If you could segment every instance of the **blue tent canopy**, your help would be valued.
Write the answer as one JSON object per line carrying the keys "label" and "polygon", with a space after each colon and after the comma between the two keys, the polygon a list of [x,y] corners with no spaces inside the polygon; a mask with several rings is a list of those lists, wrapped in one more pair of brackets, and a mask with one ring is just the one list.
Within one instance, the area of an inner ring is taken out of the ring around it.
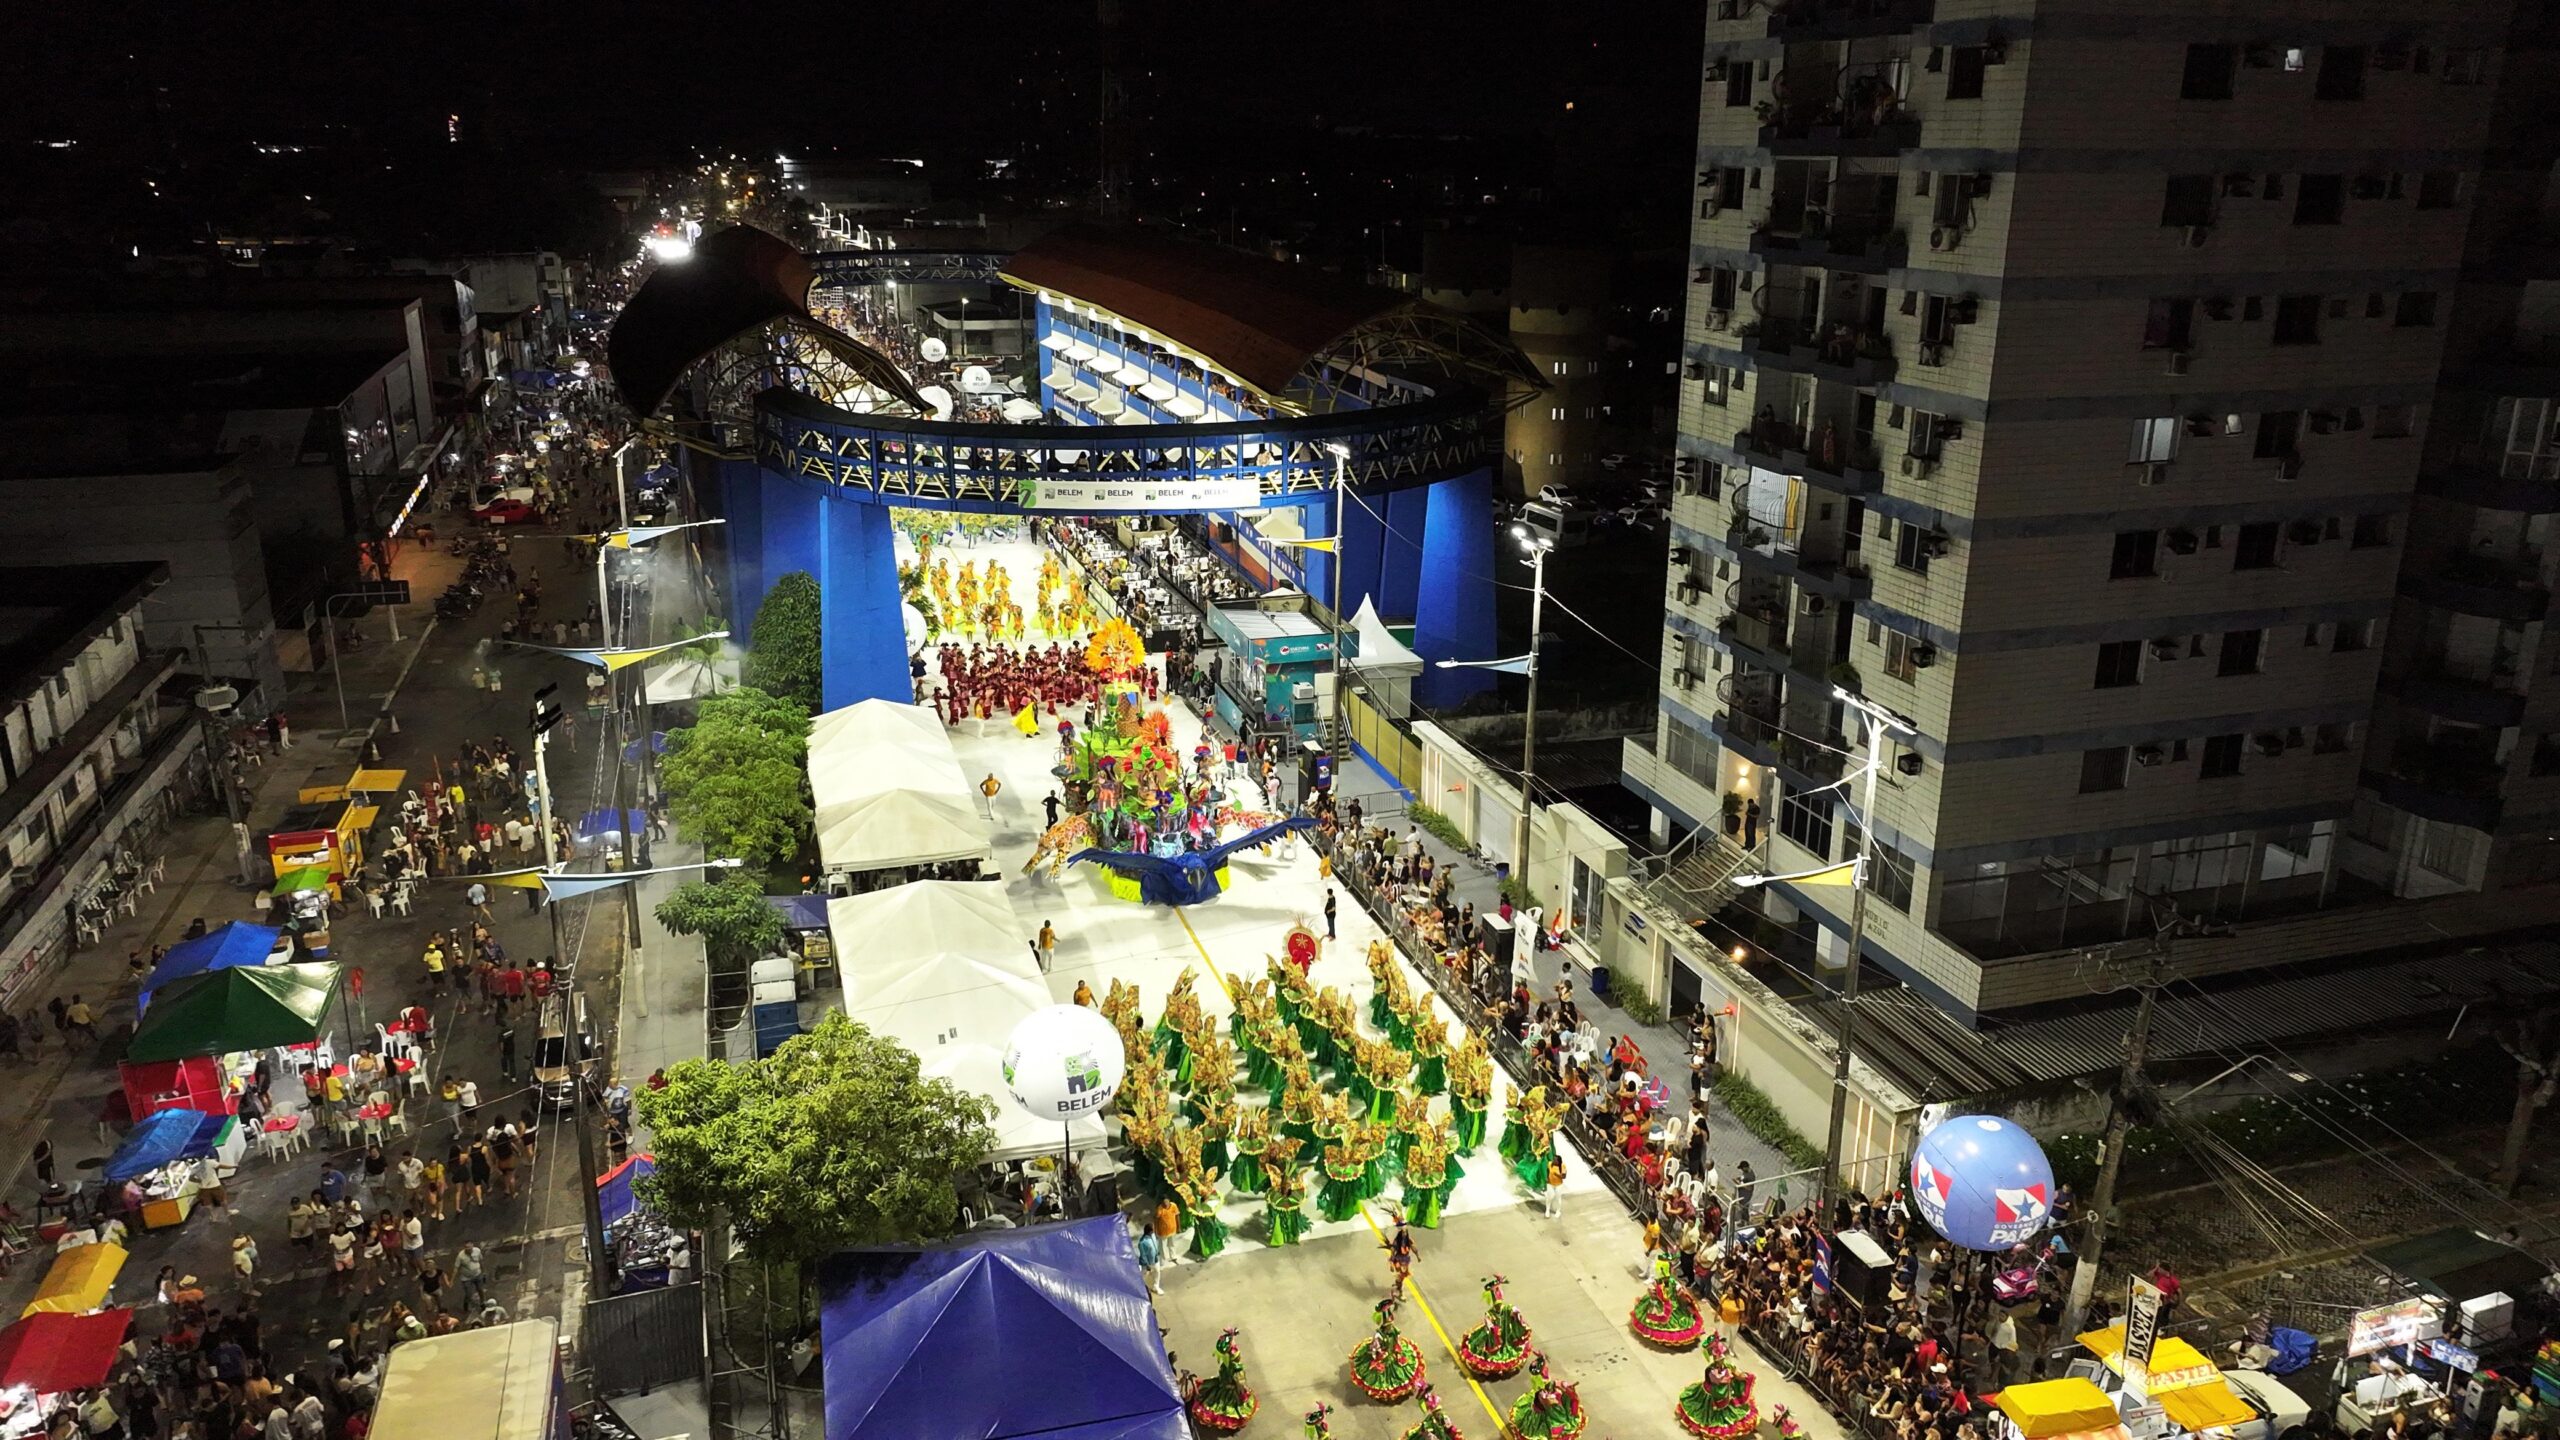
{"label": "blue tent canopy", "polygon": [[794,930],[822,930],[827,928],[827,897],[822,895],[766,896],[767,903],[780,912],[787,927]]}
{"label": "blue tent canopy", "polygon": [[656,1173],[654,1158],[648,1155],[634,1155],[598,1180],[598,1200],[602,1226],[608,1230],[639,1208],[639,1202],[634,1190],[634,1182]]}
{"label": "blue tent canopy", "polygon": [[932,1247],[859,1249],[826,1259],[819,1268],[827,1440],[948,1435],[994,1440],[1037,1434],[1047,1440],[1188,1440],[1189,1427],[1126,1227],[1116,1215],[978,1235]]}
{"label": "blue tent canopy", "polygon": [[147,1009],[154,992],[188,976],[229,968],[263,965],[278,945],[282,932],[278,928],[236,921],[223,924],[198,937],[173,946],[145,980],[139,996],[139,1008]]}
{"label": "blue tent canopy", "polygon": [[206,1113],[190,1109],[169,1109],[149,1114],[128,1131],[103,1168],[103,1179],[119,1183],[146,1173],[174,1160],[198,1158],[213,1153],[223,1129],[234,1121],[231,1115]]}
{"label": "blue tent canopy", "polygon": [[617,810],[610,806],[592,809],[579,818],[574,827],[574,834],[583,840],[608,834],[635,835],[647,828],[647,815],[639,809]]}

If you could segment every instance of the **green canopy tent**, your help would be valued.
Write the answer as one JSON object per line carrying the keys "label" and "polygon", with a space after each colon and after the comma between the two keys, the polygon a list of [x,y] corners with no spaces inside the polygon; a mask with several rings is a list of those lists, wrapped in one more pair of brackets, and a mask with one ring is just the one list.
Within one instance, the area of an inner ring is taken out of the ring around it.
{"label": "green canopy tent", "polygon": [[328,1008],[340,992],[341,965],[323,962],[224,969],[187,977],[158,991],[130,1046],[126,1059],[138,1062],[163,1061],[309,1042],[325,1032]]}
{"label": "green canopy tent", "polygon": [[287,870],[278,877],[270,891],[270,895],[281,896],[292,893],[325,890],[329,882],[329,872],[325,867],[307,866]]}

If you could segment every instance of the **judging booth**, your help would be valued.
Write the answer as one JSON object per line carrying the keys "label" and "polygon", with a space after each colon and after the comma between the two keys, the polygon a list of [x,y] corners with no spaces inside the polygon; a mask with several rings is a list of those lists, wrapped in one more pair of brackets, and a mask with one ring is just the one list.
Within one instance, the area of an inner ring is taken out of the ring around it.
{"label": "judging booth", "polygon": [[37,1294],[22,1310],[22,1317],[46,1313],[84,1316],[104,1308],[114,1283],[128,1257],[123,1247],[109,1243],[92,1243],[58,1253],[39,1286]]}

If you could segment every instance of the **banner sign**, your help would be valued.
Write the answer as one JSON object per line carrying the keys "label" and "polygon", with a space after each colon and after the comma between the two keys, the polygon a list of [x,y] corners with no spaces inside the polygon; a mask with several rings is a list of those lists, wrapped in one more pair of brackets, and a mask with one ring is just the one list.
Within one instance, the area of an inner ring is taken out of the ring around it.
{"label": "banner sign", "polygon": [[1259,482],[1250,476],[1206,479],[1149,479],[1075,480],[1043,478],[1020,483],[1024,508],[1039,511],[1097,512],[1224,511],[1259,508],[1263,503]]}
{"label": "banner sign", "polygon": [[2120,1361],[2126,1393],[2137,1398],[2148,1397],[2150,1365],[2157,1339],[2163,1291],[2139,1276],[2131,1278],[2125,1321],[2125,1341]]}
{"label": "banner sign", "polygon": [[2424,1298],[2411,1298],[2357,1312],[2348,1328],[2347,1354],[2351,1357],[2412,1344],[2441,1334],[2441,1317],[2434,1304]]}
{"label": "banner sign", "polygon": [[2429,1341],[2426,1354],[2453,1369],[2465,1372],[2476,1372],[2479,1366],[2479,1356],[2475,1351],[2441,1338]]}

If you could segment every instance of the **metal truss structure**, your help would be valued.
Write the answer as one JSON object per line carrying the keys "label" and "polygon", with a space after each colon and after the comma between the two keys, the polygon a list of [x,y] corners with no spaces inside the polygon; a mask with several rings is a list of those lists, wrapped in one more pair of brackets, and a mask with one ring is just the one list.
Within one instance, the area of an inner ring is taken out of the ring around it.
{"label": "metal truss structure", "polygon": [[1336,413],[1344,409],[1395,403],[1407,377],[1449,374],[1484,396],[1496,397],[1504,413],[1525,405],[1547,388],[1547,381],[1517,348],[1460,314],[1418,301],[1388,311],[1352,329],[1310,363],[1287,398],[1311,413]]}
{"label": "metal truss structure", "polygon": [[1363,495],[1420,487],[1480,470],[1498,458],[1502,438],[1498,414],[1478,394],[1466,391],[1384,409],[1250,422],[1175,426],[1030,426],[930,421],[888,414],[853,415],[817,402],[798,389],[774,389],[757,398],[754,457],[768,470],[874,496],[880,503],[1005,512],[1031,509],[1029,491],[1041,480],[1252,480],[1271,505],[1316,499],[1331,492],[1336,479],[1332,443],[1349,447],[1345,480]]}
{"label": "metal truss structure", "polygon": [[1008,252],[967,251],[829,250],[808,256],[817,276],[815,289],[861,288],[893,281],[903,283],[999,283]]}

